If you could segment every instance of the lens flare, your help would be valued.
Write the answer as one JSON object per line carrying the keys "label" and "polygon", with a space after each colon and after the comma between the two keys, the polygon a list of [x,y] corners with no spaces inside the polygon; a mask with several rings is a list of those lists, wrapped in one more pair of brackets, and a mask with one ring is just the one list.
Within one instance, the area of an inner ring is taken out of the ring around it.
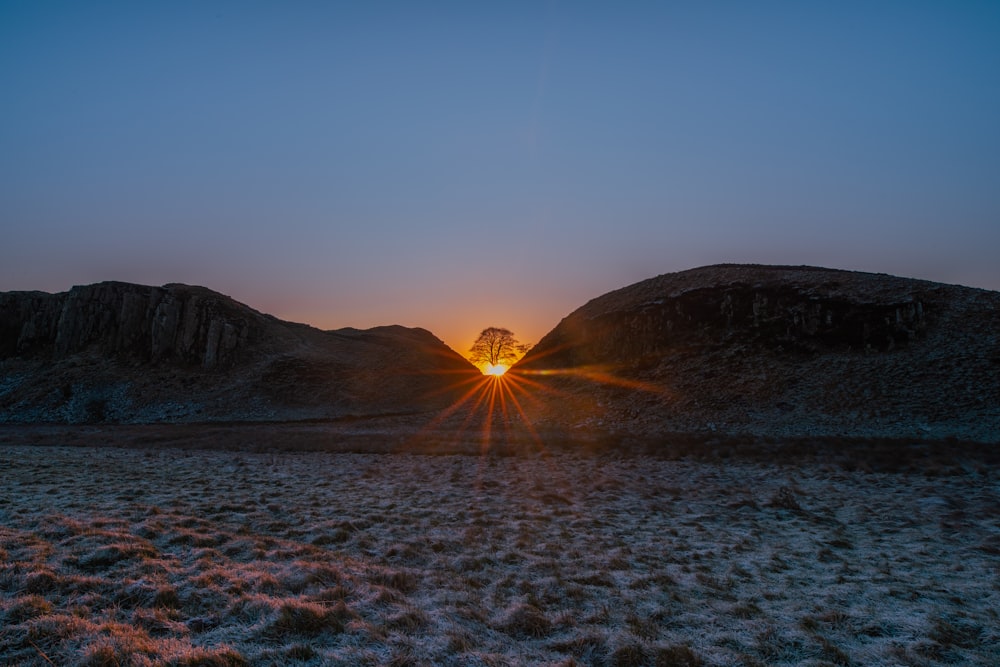
{"label": "lens flare", "polygon": [[583,366],[538,370],[531,370],[499,364],[478,367],[479,373],[470,365],[467,371],[442,371],[454,374],[455,381],[433,393],[449,392],[454,394],[450,405],[433,416],[410,439],[414,447],[454,447],[463,452],[470,445],[476,445],[483,456],[495,451],[518,451],[546,453],[548,448],[542,436],[535,428],[533,415],[544,412],[561,401],[572,402],[575,394],[565,388],[563,379],[582,381],[598,386],[647,392],[652,395],[667,398],[671,396],[669,389],[627,377],[619,376],[614,367]]}

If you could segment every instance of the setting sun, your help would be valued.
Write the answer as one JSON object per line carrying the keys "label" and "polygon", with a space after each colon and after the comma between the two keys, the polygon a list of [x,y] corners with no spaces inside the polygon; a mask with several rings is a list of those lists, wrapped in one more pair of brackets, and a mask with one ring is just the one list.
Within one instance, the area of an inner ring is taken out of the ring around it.
{"label": "setting sun", "polygon": [[488,327],[482,330],[469,352],[469,360],[480,368],[484,375],[499,377],[504,375],[511,365],[521,358],[530,347],[519,342],[510,330],[499,327]]}

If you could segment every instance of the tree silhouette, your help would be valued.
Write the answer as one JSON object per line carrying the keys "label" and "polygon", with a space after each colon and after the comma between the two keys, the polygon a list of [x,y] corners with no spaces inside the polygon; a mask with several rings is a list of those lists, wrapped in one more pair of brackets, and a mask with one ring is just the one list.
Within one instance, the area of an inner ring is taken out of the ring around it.
{"label": "tree silhouette", "polygon": [[509,366],[519,359],[527,350],[529,346],[520,343],[512,332],[506,328],[488,327],[482,331],[470,350],[470,360],[475,364],[481,366],[486,365],[495,366],[502,365]]}

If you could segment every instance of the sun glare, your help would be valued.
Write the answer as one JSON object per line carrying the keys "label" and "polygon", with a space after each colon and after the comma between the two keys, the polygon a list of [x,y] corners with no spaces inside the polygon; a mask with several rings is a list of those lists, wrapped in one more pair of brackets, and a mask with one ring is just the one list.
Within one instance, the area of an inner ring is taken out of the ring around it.
{"label": "sun glare", "polygon": [[499,364],[493,365],[488,363],[483,371],[485,375],[497,376],[501,376],[508,370],[508,366],[504,364]]}

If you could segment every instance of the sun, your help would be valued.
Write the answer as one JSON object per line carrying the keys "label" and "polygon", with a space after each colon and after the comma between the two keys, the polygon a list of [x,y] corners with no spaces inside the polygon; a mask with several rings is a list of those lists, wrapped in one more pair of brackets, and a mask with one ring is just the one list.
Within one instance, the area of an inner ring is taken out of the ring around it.
{"label": "sun", "polygon": [[486,365],[483,371],[484,375],[488,375],[496,377],[502,376],[508,370],[509,366],[505,364],[486,364]]}

